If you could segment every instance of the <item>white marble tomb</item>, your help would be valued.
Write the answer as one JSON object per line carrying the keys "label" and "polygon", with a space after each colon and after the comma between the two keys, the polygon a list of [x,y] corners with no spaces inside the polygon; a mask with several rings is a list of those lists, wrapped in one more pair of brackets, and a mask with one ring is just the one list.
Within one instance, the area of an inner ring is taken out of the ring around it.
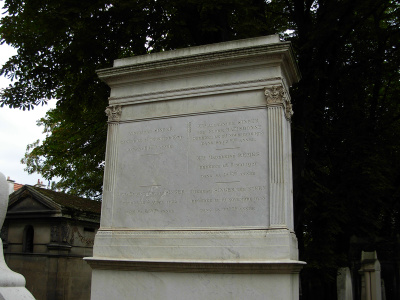
{"label": "white marble tomb", "polygon": [[93,269],[91,299],[298,299],[298,274],[304,262],[298,261],[297,240],[293,230],[292,180],[290,122],[292,110],[288,88],[300,78],[290,43],[280,42],[278,35],[250,39],[183,49],[116,60],[112,68],[98,71],[98,76],[112,88],[107,111],[108,119],[108,134],[101,225],[95,240],[93,257],[86,259]]}

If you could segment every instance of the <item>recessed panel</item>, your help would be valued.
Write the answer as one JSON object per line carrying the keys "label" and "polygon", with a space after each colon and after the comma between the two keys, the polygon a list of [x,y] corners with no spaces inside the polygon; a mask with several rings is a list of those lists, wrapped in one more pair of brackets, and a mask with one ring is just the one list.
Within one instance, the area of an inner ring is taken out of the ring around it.
{"label": "recessed panel", "polygon": [[119,124],[118,160],[114,198],[112,226],[116,228],[147,229],[164,228],[209,228],[216,227],[267,228],[269,220],[269,210],[267,166],[266,109],[255,109],[253,110],[226,112],[125,123]]}

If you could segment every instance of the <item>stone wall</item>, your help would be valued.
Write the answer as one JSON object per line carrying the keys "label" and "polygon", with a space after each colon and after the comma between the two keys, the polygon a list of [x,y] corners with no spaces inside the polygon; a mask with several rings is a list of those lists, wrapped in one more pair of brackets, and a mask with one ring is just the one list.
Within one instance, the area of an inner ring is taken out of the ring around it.
{"label": "stone wall", "polygon": [[[7,237],[7,241],[5,249],[5,259],[10,269],[23,275],[26,280],[26,287],[34,296],[38,300],[52,300],[63,299],[86,300],[90,299],[91,269],[83,259],[83,257],[92,255],[94,238],[98,224],[61,220],[45,219],[41,220],[37,219],[15,220],[7,220],[3,230],[3,235]],[[24,233],[26,226],[32,226],[34,230],[32,254],[24,248]]]}

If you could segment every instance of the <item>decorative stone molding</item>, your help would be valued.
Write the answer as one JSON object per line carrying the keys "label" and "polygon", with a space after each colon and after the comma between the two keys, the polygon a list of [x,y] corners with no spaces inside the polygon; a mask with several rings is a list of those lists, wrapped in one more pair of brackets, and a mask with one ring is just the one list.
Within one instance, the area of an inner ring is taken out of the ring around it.
{"label": "decorative stone molding", "polygon": [[304,265],[305,263],[297,261],[293,261],[289,260],[285,261],[262,262],[254,262],[238,263],[235,261],[216,262],[212,261],[182,261],[178,262],[160,261],[143,261],[128,259],[113,259],[103,258],[99,259],[91,258],[83,258],[93,269],[108,270],[158,272],[191,273],[205,273],[203,272],[222,274],[298,274]]}
{"label": "decorative stone molding", "polygon": [[265,95],[267,100],[267,104],[269,105],[280,104],[284,104],[284,99],[285,93],[282,85],[274,85],[276,86],[265,87],[264,92]]}
{"label": "decorative stone molding", "polygon": [[120,105],[117,105],[113,106],[108,106],[105,111],[105,112],[108,117],[108,122],[116,122],[120,121],[121,116],[122,112],[122,108]]}
{"label": "decorative stone molding", "polygon": [[292,115],[293,115],[292,105],[291,103],[287,92],[282,85],[273,85],[275,86],[265,87],[264,89],[264,93],[266,97],[267,101],[267,105],[283,105],[284,107],[285,116],[287,120],[290,120]]}
{"label": "decorative stone molding", "polygon": [[66,243],[68,239],[70,232],[70,228],[68,224],[64,223],[65,224],[53,225],[51,227],[51,233],[50,238],[51,242],[61,242]]}
{"label": "decorative stone molding", "polygon": [[122,105],[126,103],[137,103],[156,102],[171,99],[186,97],[191,94],[195,94],[196,96],[203,95],[213,95],[215,91],[228,93],[232,92],[234,93],[240,91],[258,89],[269,84],[268,82],[280,80],[280,77],[274,77],[270,78],[265,78],[253,80],[228,82],[228,83],[209,84],[198,86],[193,86],[176,89],[166,89],[161,92],[159,91],[153,91],[145,93],[136,94],[125,96],[109,97],[110,104],[115,105]]}
{"label": "decorative stone molding", "polygon": [[61,242],[66,243],[68,239],[70,231],[70,229],[69,225],[64,223],[60,227],[61,238]]}
{"label": "decorative stone molding", "polygon": [[[49,250],[63,251],[64,254],[69,253],[72,247],[72,246],[68,244],[56,243],[51,243],[47,244],[48,251]],[[57,254],[61,254],[60,252]]]}
{"label": "decorative stone molding", "polygon": [[67,238],[68,240],[70,230],[70,226],[66,223],[62,223],[64,224],[52,225],[51,227],[50,238],[50,242],[51,243],[47,244],[47,248],[50,250],[69,252],[71,250],[72,246],[68,243]]}
{"label": "decorative stone molding", "polygon": [[292,105],[289,99],[287,98],[289,97],[285,97],[285,115],[286,119],[290,121],[292,116],[294,113],[292,109]]}
{"label": "decorative stone molding", "polygon": [[53,242],[57,242],[59,241],[59,237],[58,226],[56,225],[52,225],[51,228],[51,236],[50,241]]}

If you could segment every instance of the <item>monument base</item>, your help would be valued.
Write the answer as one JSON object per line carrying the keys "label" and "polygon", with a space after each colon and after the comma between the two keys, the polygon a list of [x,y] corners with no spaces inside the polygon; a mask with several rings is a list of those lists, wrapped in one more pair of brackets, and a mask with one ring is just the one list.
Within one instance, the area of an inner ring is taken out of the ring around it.
{"label": "monument base", "polygon": [[285,229],[270,229],[266,230],[189,230],[185,231],[179,230],[160,231],[148,230],[100,230],[97,235],[94,250],[94,257],[85,259],[93,269],[92,278],[92,299],[200,299],[262,299],[297,300],[299,296],[298,275],[304,263],[298,260],[297,239],[292,231]]}
{"label": "monument base", "polygon": [[160,258],[168,258],[168,261],[179,261],[183,260],[192,261],[276,261],[298,261],[298,255],[297,240],[294,232],[287,229],[231,230],[118,230],[108,230],[104,229],[97,232],[95,241],[93,259],[112,258],[142,260],[152,260]]}
{"label": "monument base", "polygon": [[[267,262],[261,263],[211,263],[177,262],[173,263],[159,262],[146,262],[113,260],[90,262],[93,268],[92,283],[92,299],[100,300],[111,299],[149,299],[153,300],[160,299],[190,299],[194,300],[229,299],[244,299],[249,300],[264,299],[299,300],[299,271],[303,265],[299,262],[277,262],[271,263]],[[114,268],[114,270],[106,270],[101,268]]]}

